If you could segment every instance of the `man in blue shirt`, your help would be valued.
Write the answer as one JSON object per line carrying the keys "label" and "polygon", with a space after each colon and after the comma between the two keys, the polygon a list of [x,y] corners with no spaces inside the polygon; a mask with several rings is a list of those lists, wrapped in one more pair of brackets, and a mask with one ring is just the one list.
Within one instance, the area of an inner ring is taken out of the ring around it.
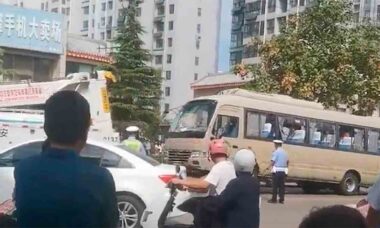
{"label": "man in blue shirt", "polygon": [[282,205],[284,203],[285,195],[285,180],[288,172],[288,168],[289,162],[288,155],[282,147],[282,143],[284,143],[280,140],[274,140],[275,147],[275,151],[273,152],[271,161],[272,183],[273,187],[272,194],[272,199],[267,202],[272,203],[277,203],[277,194],[279,194],[279,201]]}
{"label": "man in blue shirt", "polygon": [[15,197],[19,227],[116,227],[118,222],[118,212],[115,189],[113,178],[109,171],[79,157],[80,152],[86,144],[88,132],[91,123],[89,103],[79,93],[72,91],[61,91],[49,98],[45,105],[45,116],[44,129],[48,138],[48,144],[44,146],[41,155],[35,156],[20,162],[16,167],[14,174],[16,183],[15,190]]}

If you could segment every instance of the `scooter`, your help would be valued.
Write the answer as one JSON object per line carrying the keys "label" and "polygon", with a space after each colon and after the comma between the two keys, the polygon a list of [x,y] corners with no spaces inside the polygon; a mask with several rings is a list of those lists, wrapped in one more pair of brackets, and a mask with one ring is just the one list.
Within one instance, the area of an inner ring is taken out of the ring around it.
{"label": "scooter", "polygon": [[[175,206],[175,199],[178,193],[178,189],[176,185],[170,183],[169,182],[168,187],[170,191],[170,197],[167,202],[159,218],[158,223],[158,228],[190,228],[194,227],[193,225],[179,224],[171,225],[167,225],[165,224],[169,213],[172,212]],[[180,166],[176,166],[176,176],[181,179],[183,179],[183,175],[181,175],[181,171]]]}

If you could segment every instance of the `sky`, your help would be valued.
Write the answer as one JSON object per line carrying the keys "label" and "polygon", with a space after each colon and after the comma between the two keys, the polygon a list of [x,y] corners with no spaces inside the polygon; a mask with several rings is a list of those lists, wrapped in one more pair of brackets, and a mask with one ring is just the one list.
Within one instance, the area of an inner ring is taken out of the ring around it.
{"label": "sky", "polygon": [[231,35],[231,27],[232,17],[231,13],[233,4],[233,0],[222,0],[222,13],[220,27],[219,53],[219,56],[218,71],[226,72],[230,70],[229,65],[229,55],[230,57],[229,51]]}

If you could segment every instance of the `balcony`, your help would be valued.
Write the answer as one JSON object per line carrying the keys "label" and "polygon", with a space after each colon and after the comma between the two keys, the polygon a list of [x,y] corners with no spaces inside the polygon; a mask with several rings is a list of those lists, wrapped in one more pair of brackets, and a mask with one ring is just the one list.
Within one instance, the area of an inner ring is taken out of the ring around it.
{"label": "balcony", "polygon": [[246,12],[244,16],[245,18],[245,20],[256,20],[257,16],[260,14],[259,11],[249,11],[251,12]]}
{"label": "balcony", "polygon": [[242,21],[238,21],[240,22],[234,23],[232,25],[232,30],[240,30],[243,26],[244,23]]}
{"label": "balcony", "polygon": [[158,14],[158,15],[154,17],[154,22],[164,22],[165,14]]}
{"label": "balcony", "polygon": [[166,1],[164,0],[155,0],[155,3],[158,4],[162,4]]}
{"label": "balcony", "polygon": [[153,34],[154,37],[157,38],[164,36],[163,35],[163,31],[155,31]]}
{"label": "balcony", "polygon": [[241,12],[244,8],[245,5],[244,2],[236,2],[233,4],[232,13],[237,13]]}

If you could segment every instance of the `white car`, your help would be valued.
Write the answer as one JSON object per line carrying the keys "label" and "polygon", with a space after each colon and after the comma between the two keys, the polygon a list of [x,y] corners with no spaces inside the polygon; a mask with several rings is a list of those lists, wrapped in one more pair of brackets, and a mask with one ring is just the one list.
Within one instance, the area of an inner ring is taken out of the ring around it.
{"label": "white car", "polygon": [[[112,174],[115,182],[120,216],[120,227],[131,228],[143,226],[144,228],[157,227],[158,219],[170,196],[169,189],[165,185],[176,175],[175,166],[162,164],[151,158],[146,156],[139,156],[126,151],[122,146],[118,147],[103,143],[89,140],[86,146],[80,155],[84,157],[96,158],[100,159],[101,166],[107,168]],[[14,186],[14,165],[19,161],[26,158],[40,153],[43,140],[30,141],[0,152],[0,184],[1,188],[0,195],[0,202],[11,199]],[[186,192],[180,192],[176,198],[175,204],[178,205],[191,196]],[[168,215],[169,220],[181,215],[186,214],[176,209]],[[185,167],[181,167],[183,171]]]}

